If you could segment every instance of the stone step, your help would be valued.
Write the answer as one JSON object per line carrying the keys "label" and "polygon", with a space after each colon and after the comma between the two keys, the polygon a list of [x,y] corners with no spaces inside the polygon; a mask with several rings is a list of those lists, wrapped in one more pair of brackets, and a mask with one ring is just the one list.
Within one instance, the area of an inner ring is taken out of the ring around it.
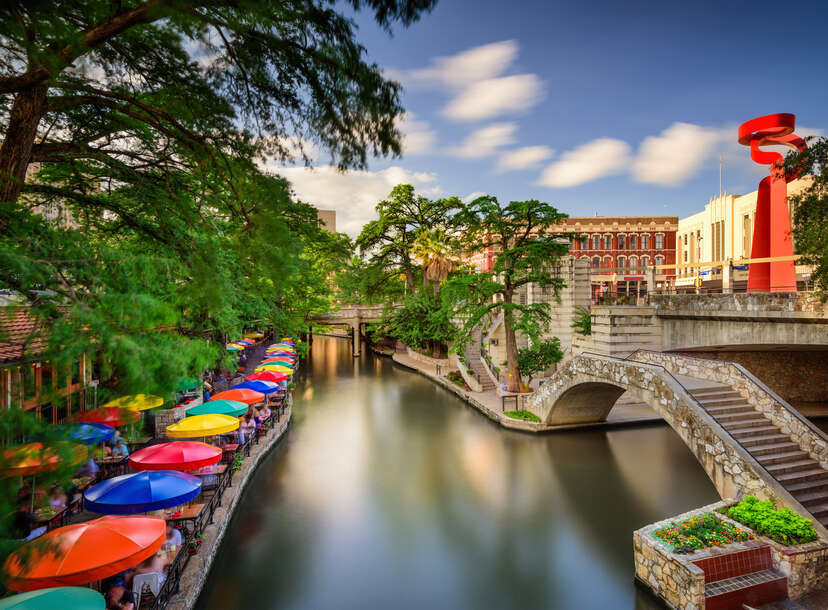
{"label": "stone step", "polygon": [[795,496],[800,493],[813,492],[828,491],[828,476],[821,477],[817,476],[812,479],[807,481],[783,485],[790,494]]}
{"label": "stone step", "polygon": [[767,569],[705,584],[705,607],[711,609],[742,608],[745,603],[760,605],[781,600],[787,599],[787,579],[785,575],[774,569]]}
{"label": "stone step", "polygon": [[706,408],[730,406],[743,405],[754,409],[754,407],[745,401],[745,399],[741,397],[735,397],[731,398],[726,398],[711,400],[699,400]]}
{"label": "stone step", "polygon": [[778,443],[782,443],[786,441],[790,441],[790,437],[780,433],[770,434],[744,437],[738,439],[740,443],[750,451],[753,452],[752,448],[757,446],[774,444]]}
{"label": "stone step", "polygon": [[760,456],[779,454],[792,451],[800,450],[800,446],[793,442],[786,436],[785,440],[777,443],[766,444],[759,446],[753,446],[750,450],[751,453],[758,461]]}
{"label": "stone step", "polygon": [[822,503],[824,504],[812,505],[807,507],[808,511],[818,520],[821,522],[824,519],[828,520],[828,503]]}
{"label": "stone step", "polygon": [[717,418],[720,424],[721,424],[732,433],[742,430],[748,430],[762,428],[772,425],[768,419],[755,417],[732,421],[723,421],[719,418]]}
{"label": "stone step", "polygon": [[699,388],[691,390],[691,393],[695,395],[701,395],[713,393],[719,393],[724,392],[733,391],[731,387],[726,385],[721,385],[717,386],[712,386],[703,388]]}
{"label": "stone step", "polygon": [[818,467],[810,469],[796,472],[781,474],[775,477],[782,485],[787,487],[788,484],[796,484],[812,482],[817,483],[823,481],[823,480],[828,481],[828,471]]}
{"label": "stone step", "polygon": [[751,411],[749,412],[731,413],[717,414],[716,419],[722,424],[733,424],[745,421],[752,421],[761,417],[763,421],[770,421],[762,416],[757,412]]}
{"label": "stone step", "polygon": [[785,462],[806,458],[809,456],[805,451],[799,450],[795,451],[787,451],[780,453],[772,453],[765,455],[756,455],[754,452],[754,456],[763,466],[767,467],[768,465]]}
{"label": "stone step", "polygon": [[752,406],[748,405],[738,405],[734,406],[729,406],[713,407],[703,406],[709,413],[715,417],[725,414],[739,414],[756,413]]}
{"label": "stone step", "polygon": [[732,436],[740,440],[743,438],[760,436],[766,434],[776,434],[781,432],[776,426],[770,425],[764,425],[766,426],[750,427],[739,429],[728,429]]}
{"label": "stone step", "polygon": [[806,507],[813,505],[828,504],[828,490],[817,491],[803,490],[803,491],[790,494],[794,496],[799,503]]}
{"label": "stone step", "polygon": [[779,463],[765,466],[766,470],[775,476],[785,473],[799,472],[812,469],[818,467],[818,463],[811,459],[803,459],[799,460]]}

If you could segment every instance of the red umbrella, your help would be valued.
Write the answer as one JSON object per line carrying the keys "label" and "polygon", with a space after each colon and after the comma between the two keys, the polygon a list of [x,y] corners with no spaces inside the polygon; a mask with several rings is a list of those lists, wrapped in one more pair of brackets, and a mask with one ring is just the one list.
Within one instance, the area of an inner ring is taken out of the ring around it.
{"label": "red umbrella", "polygon": [[75,416],[75,421],[96,423],[100,423],[114,427],[120,426],[133,423],[139,420],[141,416],[139,412],[128,409],[115,407],[103,407],[89,411],[82,412]]}
{"label": "red umbrella", "polygon": [[274,371],[262,371],[264,372],[255,373],[246,377],[245,376],[245,380],[252,381],[269,381],[278,383],[286,379],[289,377],[285,374]]}
{"label": "red umbrella", "polygon": [[107,516],[94,520],[62,527],[51,531],[17,549],[6,559],[7,588],[17,591],[28,591],[50,587],[81,585],[103,579],[135,566],[153,555],[159,550],[166,538],[165,521],[157,518],[140,516]]}
{"label": "red umbrella", "polygon": [[231,389],[217,394],[211,397],[211,400],[235,400],[249,405],[265,401],[265,395],[261,393],[248,389]]}
{"label": "red umbrella", "polygon": [[175,441],[156,445],[153,445],[137,451],[129,457],[129,466],[136,471],[152,470],[174,470],[189,471],[217,463],[222,458],[222,449],[205,443],[193,441]]}

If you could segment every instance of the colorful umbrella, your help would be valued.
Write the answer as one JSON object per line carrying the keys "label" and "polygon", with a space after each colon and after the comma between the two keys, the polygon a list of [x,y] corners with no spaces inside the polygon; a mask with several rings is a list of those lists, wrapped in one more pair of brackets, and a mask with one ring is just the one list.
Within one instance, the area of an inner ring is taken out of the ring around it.
{"label": "colorful umbrella", "polygon": [[251,339],[263,338],[264,334],[261,332],[251,332],[249,333],[245,333],[244,336],[246,338],[253,338]]}
{"label": "colorful umbrella", "polygon": [[274,358],[268,358],[260,362],[259,365],[272,364],[281,364],[292,367],[294,360],[283,357],[276,357]]}
{"label": "colorful umbrella", "polygon": [[238,346],[232,345],[226,345],[225,349],[228,351],[235,352],[240,351],[240,349]]}
{"label": "colorful umbrella", "polygon": [[166,430],[167,436],[175,438],[191,438],[212,436],[226,433],[238,429],[239,425],[239,419],[227,415],[207,414],[187,417],[174,424],[167,426]]}
{"label": "colorful umbrella", "polygon": [[287,375],[293,375],[293,369],[279,364],[265,364],[267,365],[260,366],[255,369],[254,368],[254,372],[260,372],[270,370],[283,373]]}
{"label": "colorful umbrella", "polygon": [[252,341],[247,339],[243,339],[239,341],[236,343],[243,344],[250,346],[255,344],[256,343]]}
{"label": "colorful umbrella", "polygon": [[24,593],[0,599],[0,610],[53,610],[57,608],[62,608],[74,610],[105,610],[106,600],[98,591],[85,587],[59,587],[55,588],[42,589],[28,593]]}
{"label": "colorful umbrella", "polygon": [[153,555],[160,549],[166,538],[165,523],[163,519],[140,516],[106,516],[90,521],[61,527],[51,531],[17,549],[6,559],[7,588],[17,591],[29,591],[49,587],[85,584],[103,579],[135,566]]}
{"label": "colorful umbrella", "polygon": [[287,379],[288,375],[275,371],[263,371],[245,377],[245,380],[250,381],[257,381],[255,380],[268,381],[278,383]]}
{"label": "colorful umbrella", "polygon": [[41,472],[54,470],[58,468],[62,457],[68,464],[77,464],[87,458],[87,451],[83,446],[65,441],[58,441],[50,446],[45,446],[39,442],[35,442],[10,448],[3,451],[2,456],[2,465],[0,465],[0,474],[6,477],[27,476]]}
{"label": "colorful umbrella", "polygon": [[111,439],[114,435],[115,429],[109,425],[90,422],[75,423],[62,425],[58,428],[64,433],[68,440],[88,446],[100,444]]}
{"label": "colorful umbrella", "polygon": [[222,459],[222,449],[205,443],[194,441],[175,441],[146,447],[135,452],[129,457],[129,466],[136,471],[179,470],[186,471],[193,470],[217,463]]}
{"label": "colorful umbrella", "polygon": [[84,494],[84,508],[89,511],[102,514],[125,515],[147,512],[182,505],[201,493],[201,478],[192,475],[170,470],[152,470],[128,474],[107,479],[87,489]]}
{"label": "colorful umbrella", "polygon": [[279,385],[276,383],[265,381],[246,381],[231,387],[231,390],[236,389],[249,389],[265,395],[275,392],[279,390]]}
{"label": "colorful umbrella", "polygon": [[119,398],[108,402],[103,405],[104,408],[125,408],[134,411],[142,411],[161,406],[164,402],[163,398],[158,396],[145,394],[137,394],[125,396]]}
{"label": "colorful umbrella", "polygon": [[218,400],[229,400],[242,402],[249,405],[264,401],[264,394],[248,389],[231,389],[226,391],[218,393],[211,398],[211,401]]}
{"label": "colorful umbrella", "polygon": [[285,343],[278,343],[280,344],[275,344],[268,346],[267,351],[282,350],[291,351],[295,351],[295,347],[291,344]]}
{"label": "colorful umbrella", "polygon": [[209,401],[185,410],[186,416],[191,416],[209,414],[221,414],[228,415],[232,417],[239,417],[245,414],[249,409],[248,405],[242,402],[233,400],[209,400]]}
{"label": "colorful umbrella", "polygon": [[75,421],[82,422],[100,423],[114,427],[120,426],[136,422],[141,418],[140,413],[135,410],[112,407],[102,407],[93,410],[82,412],[74,417]]}

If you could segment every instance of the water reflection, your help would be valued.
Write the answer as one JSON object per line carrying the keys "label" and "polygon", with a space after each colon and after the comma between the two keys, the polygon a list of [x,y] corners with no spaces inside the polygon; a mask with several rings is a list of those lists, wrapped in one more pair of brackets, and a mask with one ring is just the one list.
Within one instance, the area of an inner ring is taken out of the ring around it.
{"label": "water reflection", "polygon": [[538,437],[503,431],[433,383],[386,360],[365,356],[353,359],[348,341],[317,337],[304,377],[300,376],[295,421],[286,439],[259,468],[231,525],[199,605],[202,609],[255,608],[641,608],[661,607],[633,586],[631,531],[641,525],[715,500],[718,496],[700,466],[675,433],[665,426],[561,434]]}

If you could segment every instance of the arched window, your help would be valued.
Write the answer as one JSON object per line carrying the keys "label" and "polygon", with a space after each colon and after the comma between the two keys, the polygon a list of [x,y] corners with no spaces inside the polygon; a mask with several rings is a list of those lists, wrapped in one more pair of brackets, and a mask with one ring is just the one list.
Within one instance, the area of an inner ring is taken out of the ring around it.
{"label": "arched window", "polygon": [[600,257],[596,256],[592,258],[592,268],[597,270],[600,266]]}
{"label": "arched window", "polygon": [[588,237],[584,236],[583,235],[580,239],[580,244],[579,249],[582,250],[587,250],[588,248]]}
{"label": "arched window", "polygon": [[634,255],[629,257],[629,267],[634,269],[634,268],[638,267],[638,257]]}
{"label": "arched window", "polygon": [[613,268],[613,260],[612,256],[605,256],[604,259],[603,263],[603,267],[606,269]]}
{"label": "arched window", "polygon": [[625,250],[626,236],[620,233],[617,237],[617,241],[618,249],[621,250]]}
{"label": "arched window", "polygon": [[617,260],[617,267],[621,268],[625,268],[626,266],[626,257],[624,256],[619,256]]}
{"label": "arched window", "polygon": [[664,264],[665,257],[661,255],[657,255],[655,258],[655,265],[659,266]]}
{"label": "arched window", "polygon": [[605,235],[604,238],[604,249],[607,250],[611,250],[612,248],[611,241],[612,239],[610,235]]}
{"label": "arched window", "polygon": [[600,249],[600,236],[596,235],[592,235],[592,250],[596,250]]}
{"label": "arched window", "polygon": [[637,237],[635,234],[631,234],[630,236],[629,234],[629,250],[633,250],[637,249]]}
{"label": "arched window", "polygon": [[647,256],[642,256],[641,259],[641,266],[646,268],[647,267],[649,266],[649,257]]}
{"label": "arched window", "polygon": [[649,249],[649,234],[645,234],[641,235],[641,249],[645,250]]}

